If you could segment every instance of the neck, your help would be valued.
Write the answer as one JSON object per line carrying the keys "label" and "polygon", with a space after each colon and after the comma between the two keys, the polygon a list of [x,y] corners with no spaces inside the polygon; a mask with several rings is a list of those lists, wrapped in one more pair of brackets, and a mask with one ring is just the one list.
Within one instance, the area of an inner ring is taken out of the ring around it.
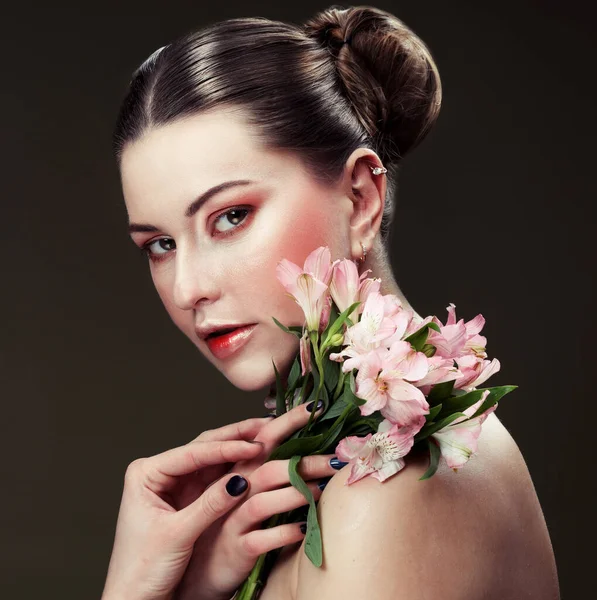
{"label": "neck", "polygon": [[367,276],[371,278],[381,278],[380,292],[382,295],[391,294],[397,296],[401,303],[404,309],[412,311],[416,318],[422,319],[410,304],[405,296],[400,289],[395,279],[391,265],[388,258],[381,252],[372,253],[371,257],[368,255],[364,263],[358,267],[360,273],[370,268],[371,272]]}

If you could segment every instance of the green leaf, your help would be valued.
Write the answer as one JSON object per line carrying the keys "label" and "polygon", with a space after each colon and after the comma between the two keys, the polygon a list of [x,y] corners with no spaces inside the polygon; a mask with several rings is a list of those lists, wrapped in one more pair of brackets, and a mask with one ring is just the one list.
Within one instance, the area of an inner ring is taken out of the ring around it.
{"label": "green leaf", "polygon": [[351,305],[344,311],[340,315],[333,323],[324,339],[324,346],[328,341],[335,333],[339,332],[342,326],[347,319],[349,314],[360,304],[360,302],[356,302]]}
{"label": "green leaf", "polygon": [[442,401],[450,396],[452,392],[455,380],[451,380],[436,384],[433,386],[427,398],[429,404],[435,404]]}
{"label": "green leaf", "polygon": [[471,418],[475,418],[484,412],[490,407],[494,404],[498,402],[503,396],[511,392],[519,386],[508,385],[503,386],[499,386],[491,388],[485,388],[490,390],[490,392],[485,400],[477,410],[472,416]]}
{"label": "green leaf", "polygon": [[457,388],[458,389],[453,389],[451,395],[454,396],[461,396],[467,394],[465,393],[469,393],[466,390]]}
{"label": "green leaf", "polygon": [[272,358],[272,362],[274,369],[275,373],[276,387],[276,414],[279,416],[285,413],[286,411],[285,399],[280,376],[275,364]]}
{"label": "green leaf", "polygon": [[[375,434],[378,429],[379,423],[383,420],[383,416],[377,411],[372,415],[365,417],[360,416],[360,413],[356,413],[357,419],[353,421],[347,419],[346,425],[348,425],[347,430],[342,433],[342,438],[351,435],[365,436],[369,433]],[[376,413],[380,416],[375,417]]]}
{"label": "green leaf", "polygon": [[293,392],[298,382],[301,375],[301,368],[300,357],[301,356],[297,355],[294,360],[288,378],[288,387],[289,391]]}
{"label": "green leaf", "polygon": [[312,493],[302,478],[297,471],[297,466],[302,456],[293,456],[290,460],[288,469],[290,482],[295,488],[301,492],[309,504],[309,511],[307,517],[307,529],[305,537],[305,553],[312,563],[317,567],[321,567],[322,563],[322,543],[321,532],[317,516],[317,508]]}
{"label": "green leaf", "polygon": [[456,412],[448,416],[441,420],[434,423],[429,423],[423,426],[423,428],[415,435],[414,440],[415,443],[419,441],[428,437],[437,431],[448,425],[457,418],[461,416],[468,418],[465,414],[460,412]]}
{"label": "green leaf", "polygon": [[313,436],[290,439],[286,441],[275,449],[270,455],[267,460],[284,460],[296,455],[304,456],[312,454],[319,450],[324,439],[324,434],[317,434],[319,435]]}
{"label": "green leaf", "polygon": [[348,404],[340,397],[335,403],[331,405],[327,412],[319,418],[319,422],[330,419],[339,417],[345,409]]}
{"label": "green leaf", "polygon": [[429,414],[425,415],[426,421],[429,422],[433,421],[433,420],[437,415],[440,411],[442,407],[442,403],[430,408],[430,410]]}
{"label": "green leaf", "polygon": [[323,447],[322,449],[326,448],[330,445],[335,443],[337,439],[343,428],[344,423],[346,420],[347,415],[345,415],[343,419],[337,418],[337,420],[324,435],[325,435],[324,439],[322,443]]}
{"label": "green leaf", "polygon": [[440,333],[440,329],[438,325],[432,322],[430,322],[425,324],[418,330],[403,340],[408,342],[418,351],[423,351],[428,335],[428,330],[432,329]]}
{"label": "green leaf", "polygon": [[[274,317],[272,317],[277,326],[287,333],[289,333],[295,335],[299,338],[302,336],[302,328],[297,328],[296,326],[292,328],[289,328],[285,326],[281,323]],[[300,329],[297,332],[296,329]]]}
{"label": "green leaf", "polygon": [[341,369],[341,364],[335,361],[330,360],[327,356],[323,356],[323,365],[324,379],[325,385],[330,393],[331,395],[335,390],[336,386],[338,382],[340,367]]}
{"label": "green leaf", "polygon": [[306,403],[316,400],[317,392],[319,385],[320,378],[318,369],[316,367],[311,370],[311,375],[313,379],[313,387],[310,394],[305,402]]}
{"label": "green leaf", "polygon": [[443,402],[443,406],[441,414],[441,418],[447,415],[457,411],[462,412],[480,400],[485,390],[481,389],[477,389],[460,396],[447,398]]}
{"label": "green leaf", "polygon": [[345,379],[344,387],[344,391],[341,397],[346,403],[354,404],[356,406],[360,406],[366,403],[366,400],[363,399],[356,396],[352,389],[351,381],[354,377],[351,373],[351,377]]}
{"label": "green leaf", "polygon": [[427,442],[429,450],[429,454],[430,462],[429,467],[425,473],[418,480],[424,480],[429,478],[433,476],[437,470],[441,454],[439,446],[434,442],[432,438],[427,438]]}
{"label": "green leaf", "polygon": [[329,331],[335,322],[339,315],[337,307],[333,301],[332,301],[328,323],[326,328],[322,334],[322,339],[326,339]]}

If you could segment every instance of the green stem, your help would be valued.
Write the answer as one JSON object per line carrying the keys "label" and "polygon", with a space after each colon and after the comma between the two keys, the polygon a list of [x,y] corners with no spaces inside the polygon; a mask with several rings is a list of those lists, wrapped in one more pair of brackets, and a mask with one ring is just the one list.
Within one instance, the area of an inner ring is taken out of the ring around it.
{"label": "green stem", "polygon": [[298,406],[300,404],[304,402],[304,399],[305,393],[309,378],[309,374],[308,370],[305,374],[303,384],[302,383],[301,389],[298,400],[296,405]]}
{"label": "green stem", "polygon": [[[324,385],[323,374],[323,369],[321,361],[321,357],[318,346],[319,338],[319,333],[313,330],[310,334],[311,344],[313,348],[316,363],[320,377],[318,388],[315,397],[315,403],[318,402],[320,393],[323,385]],[[309,432],[314,417],[315,411],[312,411],[310,415],[308,422],[301,433],[303,435]]]}
{"label": "green stem", "polygon": [[336,401],[338,397],[339,397],[344,384],[345,374],[341,369],[339,374],[338,381],[335,391],[334,390],[333,400]]}

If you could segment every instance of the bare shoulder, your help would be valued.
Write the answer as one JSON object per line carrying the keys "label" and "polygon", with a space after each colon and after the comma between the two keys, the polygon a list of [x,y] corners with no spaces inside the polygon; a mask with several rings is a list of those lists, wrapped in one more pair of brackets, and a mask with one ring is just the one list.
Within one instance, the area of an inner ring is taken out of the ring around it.
{"label": "bare shoulder", "polygon": [[496,415],[492,413],[485,422],[479,441],[479,451],[456,473],[442,462],[434,477],[423,481],[418,480],[429,466],[426,456],[409,457],[403,470],[383,483],[371,477],[364,478],[349,486],[345,485],[351,466],[345,467],[334,476],[320,498],[318,511],[324,549],[323,565],[320,569],[312,565],[301,547],[295,562],[296,600],[305,600],[313,596],[349,600],[368,596],[377,600],[403,598],[415,600],[437,595],[447,600],[509,599],[558,600],[559,594],[554,556],[543,514],[528,469],[516,444]]}

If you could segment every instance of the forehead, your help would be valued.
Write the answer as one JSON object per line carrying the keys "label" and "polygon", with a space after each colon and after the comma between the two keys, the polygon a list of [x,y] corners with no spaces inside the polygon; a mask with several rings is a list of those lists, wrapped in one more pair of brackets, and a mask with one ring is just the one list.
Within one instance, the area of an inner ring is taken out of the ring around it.
{"label": "forehead", "polygon": [[286,169],[297,163],[285,152],[268,150],[260,143],[256,132],[238,112],[220,110],[197,114],[148,130],[140,139],[126,145],[122,153],[121,176],[124,196],[130,213],[135,211],[141,201],[145,205],[150,198],[160,201],[189,196],[227,179],[240,178],[263,179],[282,175]]}

